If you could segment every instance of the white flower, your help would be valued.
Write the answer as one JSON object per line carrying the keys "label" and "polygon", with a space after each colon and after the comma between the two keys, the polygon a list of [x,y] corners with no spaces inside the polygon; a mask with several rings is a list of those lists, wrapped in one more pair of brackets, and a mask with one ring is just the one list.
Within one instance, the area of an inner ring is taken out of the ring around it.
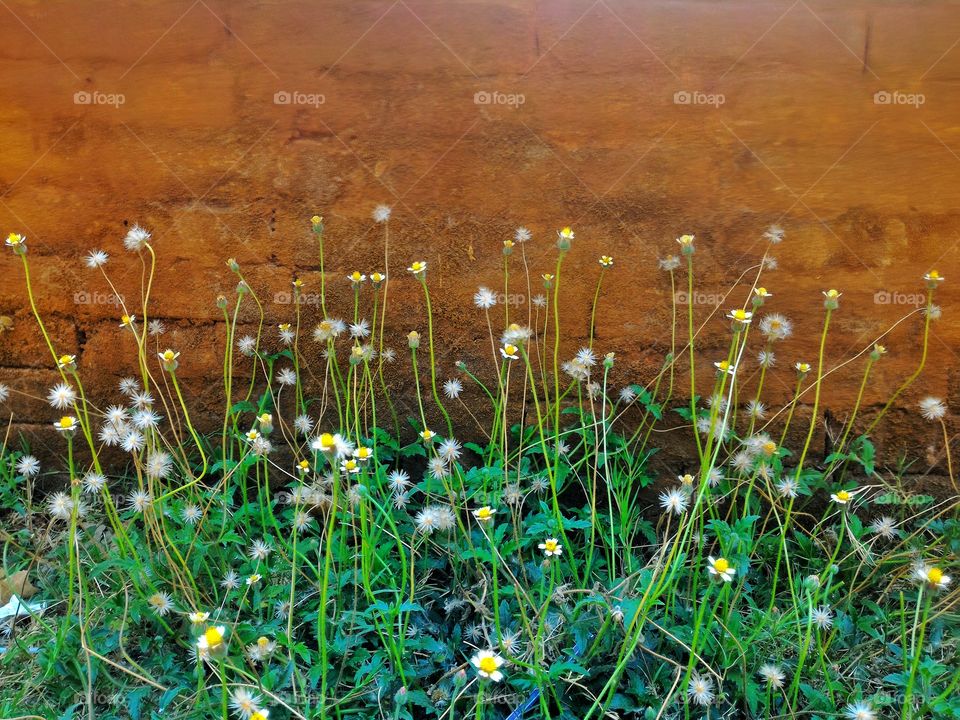
{"label": "white flower", "polygon": [[869,527],[871,531],[886,540],[892,540],[899,536],[900,532],[897,528],[897,524],[895,520],[888,516],[883,516],[874,520]]}
{"label": "white flower", "polygon": [[77,398],[76,392],[68,383],[59,383],[49,391],[47,398],[49,404],[56,409],[67,409],[73,406]]}
{"label": "white flower", "polygon": [[934,590],[943,590],[950,586],[952,578],[944,573],[941,569],[935,566],[929,566],[925,564],[920,564],[914,571],[914,579],[919,582],[927,585]]}
{"label": "white flower", "polygon": [[151,409],[148,408],[135,412],[132,418],[133,425],[138,429],[143,430],[152,429],[157,427],[161,418],[158,414]]}
{"label": "white flower", "polygon": [[181,518],[185,524],[194,525],[202,518],[202,512],[200,507],[194,504],[189,504],[184,507],[181,512]]}
{"label": "white flower", "polygon": [[236,589],[239,585],[239,579],[237,573],[233,570],[229,570],[220,582],[221,587],[228,591]]}
{"label": "white flower", "polygon": [[297,380],[295,372],[290,368],[283,368],[277,373],[276,378],[277,382],[282,385],[295,385]]}
{"label": "white flower", "polygon": [[780,226],[772,225],[764,232],[763,237],[773,244],[777,244],[781,242],[784,236],[784,231]]}
{"label": "white flower", "polygon": [[272,551],[272,547],[267,543],[262,540],[255,540],[247,552],[251,560],[262,561],[266,559]]}
{"label": "white flower", "polygon": [[362,319],[355,323],[350,325],[349,328],[351,336],[355,338],[367,338],[370,334],[370,327],[369,323],[366,319]]}
{"label": "white flower", "polygon": [[95,494],[100,492],[106,485],[106,478],[102,474],[94,472],[89,472],[84,475],[82,482],[83,484],[83,492],[89,494]]}
{"label": "white flower", "polygon": [[389,206],[382,204],[378,204],[372,212],[372,217],[376,223],[386,223],[391,217],[392,210]]}
{"label": "white flower", "polygon": [[528,241],[531,239],[532,235],[531,231],[523,226],[521,226],[515,229],[514,236],[514,241],[518,243],[523,243]]}
{"label": "white flower", "polygon": [[543,551],[544,555],[547,557],[560,556],[562,553],[562,546],[556,538],[548,538],[543,542],[538,544],[538,548]]}
{"label": "white flower", "polygon": [[158,337],[164,334],[166,330],[164,323],[158,319],[152,319],[148,325],[148,331],[151,336]]}
{"label": "white flower", "polygon": [[17,461],[16,468],[19,474],[26,478],[34,477],[40,473],[40,463],[33,455],[24,455]]}
{"label": "white flower", "polygon": [[709,676],[702,676],[698,673],[694,672],[689,683],[687,691],[689,697],[696,705],[707,706],[711,704],[715,697],[713,689],[713,683]]}
{"label": "white flower", "polygon": [[779,494],[784,497],[791,498],[796,498],[798,494],[798,483],[793,479],[789,478],[785,478],[778,483],[776,487]]}
{"label": "white flower", "polygon": [[144,512],[152,503],[152,496],[147,490],[136,490],[127,495],[128,508],[138,513]]}
{"label": "white flower", "polygon": [[449,463],[453,463],[460,458],[462,446],[455,438],[449,438],[442,441],[437,447],[437,453],[443,460]]}
{"label": "white flower", "polygon": [[150,239],[151,235],[148,231],[136,224],[129,231],[124,239],[124,245],[128,250],[136,252],[141,250]]}
{"label": "white flower", "polygon": [[498,669],[504,664],[504,659],[491,650],[480,650],[471,660],[471,662],[481,677],[487,678],[495,682],[499,682],[504,678],[503,673]]}
{"label": "white flower", "polygon": [[149,452],[145,465],[145,470],[148,477],[153,479],[169,477],[173,467],[173,458],[166,452],[157,450]]}
{"label": "white flower", "polygon": [[679,515],[686,511],[688,504],[688,497],[682,490],[676,489],[662,493],[659,497],[661,507],[666,511]]}
{"label": "white flower", "polygon": [[149,409],[154,404],[154,399],[150,393],[146,391],[134,392],[131,396],[131,405],[141,410]]}
{"label": "white flower", "polygon": [[856,703],[847,705],[844,711],[844,713],[849,720],[876,720],[877,714],[867,702],[861,701]]}
{"label": "white flower", "polygon": [[475,294],[474,297],[474,303],[477,307],[485,310],[494,307],[497,303],[497,293],[486,287],[481,286]]}
{"label": "white flower", "polygon": [[759,326],[760,331],[769,341],[777,341],[787,339],[792,333],[792,323],[784,316],[778,313],[772,313],[764,316],[761,320]]}
{"label": "white flower", "polygon": [[248,720],[259,709],[261,701],[260,697],[245,688],[236,688],[230,692],[230,707],[235,710],[242,720]]}
{"label": "white flower", "polygon": [[833,625],[833,615],[831,610],[827,605],[822,605],[811,611],[811,621],[821,630],[827,630]]}
{"label": "white flower", "polygon": [[772,664],[763,664],[758,671],[758,675],[767,683],[774,688],[782,688],[785,680],[786,676],[781,668]]}
{"label": "white flower", "polygon": [[311,417],[305,414],[301,414],[296,417],[293,424],[295,429],[302,435],[308,435],[314,426],[314,422]]}
{"label": "white flower", "polygon": [[922,399],[919,404],[922,417],[927,420],[934,421],[939,421],[946,415],[947,409],[945,403],[939,398],[929,396]]}
{"label": "white flower", "polygon": [[168,593],[162,592],[156,592],[148,598],[148,603],[157,615],[162,616],[160,617],[167,615],[174,607],[173,601]]}
{"label": "white flower", "polygon": [[459,397],[463,390],[462,382],[458,379],[448,379],[443,385],[444,394],[451,399],[455,399]]}
{"label": "white flower", "polygon": [[402,492],[409,484],[410,479],[408,473],[400,469],[391,471],[391,472],[388,476],[388,485],[393,492]]}
{"label": "white flower", "polygon": [[85,261],[87,267],[93,269],[101,267],[107,262],[109,257],[107,253],[101,250],[92,250],[87,254]]}
{"label": "white flower", "polygon": [[119,389],[121,393],[129,397],[131,397],[140,390],[140,384],[136,379],[131,377],[125,377],[119,381]]}
{"label": "white flower", "polygon": [[675,270],[679,267],[681,262],[679,256],[673,255],[658,260],[658,265],[660,269],[668,272]]}
{"label": "white flower", "polygon": [[709,556],[708,561],[709,565],[708,570],[709,574],[725,582],[731,582],[736,572],[735,568],[732,567],[727,559],[722,557],[716,558]]}
{"label": "white flower", "polygon": [[121,447],[127,452],[133,453],[141,451],[145,446],[145,439],[142,433],[135,430],[130,430],[121,438]]}
{"label": "white flower", "polygon": [[51,495],[48,501],[48,511],[53,518],[60,520],[69,520],[71,516],[73,508],[73,502],[68,494],[61,492],[56,492]]}
{"label": "white flower", "polygon": [[256,344],[254,338],[248,335],[240,337],[237,343],[237,348],[244,356],[252,356],[254,352]]}

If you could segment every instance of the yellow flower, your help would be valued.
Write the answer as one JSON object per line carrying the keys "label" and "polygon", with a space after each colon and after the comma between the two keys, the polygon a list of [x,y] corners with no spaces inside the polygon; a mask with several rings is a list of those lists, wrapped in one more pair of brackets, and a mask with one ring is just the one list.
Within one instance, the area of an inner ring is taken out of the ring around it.
{"label": "yellow flower", "polygon": [[259,582],[262,578],[260,574],[254,573],[246,579],[246,584],[249,586],[253,585]]}
{"label": "yellow flower", "polygon": [[848,504],[853,497],[854,493],[850,491],[845,490],[841,490],[831,495],[831,499],[839,504]]}
{"label": "yellow flower", "polygon": [[124,315],[121,317],[120,328],[124,327],[133,326],[136,320],[136,315]]}
{"label": "yellow flower", "polygon": [[226,629],[224,626],[209,626],[197,639],[198,656],[202,657],[214,654],[221,655],[225,653],[226,649],[226,641],[225,643]]}
{"label": "yellow flower", "polygon": [[810,372],[811,368],[810,364],[805,362],[797,362],[795,365],[795,369],[801,374],[805,374]]}
{"label": "yellow flower", "polygon": [[319,446],[322,453],[329,453],[335,450],[336,445],[334,436],[330,433],[322,433],[319,437]]}
{"label": "yellow flower", "polygon": [[26,238],[20,234],[16,233],[10,233],[7,237],[5,243],[10,248],[17,249],[22,246],[26,243]]}
{"label": "yellow flower", "polygon": [[935,285],[945,280],[945,278],[939,274],[938,270],[932,270],[926,274],[925,274],[924,278],[927,282]]}
{"label": "yellow flower", "polygon": [[508,239],[503,241],[503,244],[504,248],[512,249],[514,246],[514,241],[510,239]]}
{"label": "yellow flower", "polygon": [[418,275],[425,273],[428,264],[424,261],[415,261],[407,268],[409,272]]}
{"label": "yellow flower", "polygon": [[735,374],[735,367],[729,361],[725,360],[714,362],[714,366],[717,368],[720,373],[726,373],[731,375]]}
{"label": "yellow flower", "polygon": [[690,473],[678,476],[678,480],[680,481],[681,485],[689,487],[693,485],[695,478]]}
{"label": "yellow flower", "polygon": [[310,468],[310,462],[307,460],[301,460],[298,464],[298,470],[303,473],[309,472]]}
{"label": "yellow flower", "polygon": [[261,435],[260,432],[255,429],[252,429],[246,433],[245,436],[248,441],[252,442],[260,438]]}
{"label": "yellow flower", "polygon": [[323,220],[322,216],[316,215],[315,215],[311,217],[311,223],[314,227],[318,226],[322,224]]}
{"label": "yellow flower", "polygon": [[57,430],[64,433],[71,433],[76,430],[77,420],[74,416],[64,416],[60,418],[60,420],[55,422],[54,425]]}
{"label": "yellow flower", "polygon": [[772,293],[769,293],[765,287],[758,287],[754,289],[754,294],[759,298],[763,298],[763,299],[767,298],[772,297]]}
{"label": "yellow flower", "polygon": [[600,265],[605,268],[613,266],[614,261],[612,257],[607,255],[602,255],[599,260]]}
{"label": "yellow flower", "polygon": [[268,720],[269,712],[267,709],[259,709],[250,715],[249,720]]}
{"label": "yellow flower", "polygon": [[709,574],[725,582],[731,582],[736,571],[730,564],[728,560],[722,557],[716,558],[708,557],[708,561],[709,565],[708,570]]}
{"label": "yellow flower", "polygon": [[676,239],[677,243],[685,250],[692,247],[695,237],[694,235],[685,234]]}
{"label": "yellow flower", "polygon": [[57,362],[59,369],[70,370],[75,369],[75,361],[76,359],[74,355],[63,355],[58,358]]}
{"label": "yellow flower", "polygon": [[420,341],[420,335],[416,330],[409,332],[407,337],[408,341],[408,345],[411,349],[415,349],[419,347]]}
{"label": "yellow flower", "polygon": [[379,272],[373,272],[370,276],[371,282],[375,285],[379,285],[386,279],[385,275]]}
{"label": "yellow flower", "polygon": [[742,309],[736,309],[729,312],[727,316],[730,319],[739,324],[745,325],[750,323],[752,319],[753,313]]}
{"label": "yellow flower", "polygon": [[420,436],[424,441],[428,442],[432,440],[436,435],[436,433],[428,429],[424,429],[420,434]]}
{"label": "yellow flower", "polygon": [[483,506],[473,511],[473,514],[476,519],[482,522],[488,522],[492,520],[496,510],[488,506]]}
{"label": "yellow flower", "polygon": [[204,623],[210,616],[209,612],[198,611],[189,613],[188,618],[192,624],[197,625]]}
{"label": "yellow flower", "polygon": [[558,556],[562,554],[562,547],[556,538],[547,538],[544,542],[539,544],[537,548],[541,549],[546,557]]}
{"label": "yellow flower", "polygon": [[515,360],[519,359],[517,346],[508,343],[503,346],[500,350],[501,355],[504,359]]}
{"label": "yellow flower", "polygon": [[354,452],[354,457],[361,462],[369,460],[372,456],[372,450],[365,446],[359,446]]}
{"label": "yellow flower", "polygon": [[567,240],[573,240],[575,237],[574,231],[568,226],[558,232],[560,238]]}
{"label": "yellow flower", "polygon": [[498,669],[504,664],[504,659],[490,650],[480,650],[471,660],[471,662],[481,677],[497,682],[503,679],[503,673]]}
{"label": "yellow flower", "polygon": [[362,284],[366,279],[366,275],[359,272],[359,271],[355,271],[346,277],[355,287],[356,287]]}
{"label": "yellow flower", "polygon": [[302,280],[298,278],[297,278],[292,281],[293,288],[294,286],[295,290],[299,290],[302,289],[302,288],[304,284]]}

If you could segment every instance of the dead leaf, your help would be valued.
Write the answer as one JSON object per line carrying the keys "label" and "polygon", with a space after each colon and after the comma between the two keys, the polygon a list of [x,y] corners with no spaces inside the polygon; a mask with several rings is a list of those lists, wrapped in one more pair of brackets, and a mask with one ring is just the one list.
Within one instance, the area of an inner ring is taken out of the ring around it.
{"label": "dead leaf", "polygon": [[0,606],[5,605],[12,595],[15,594],[25,600],[36,594],[37,590],[29,581],[27,571],[23,570],[15,573],[7,577],[0,570]]}

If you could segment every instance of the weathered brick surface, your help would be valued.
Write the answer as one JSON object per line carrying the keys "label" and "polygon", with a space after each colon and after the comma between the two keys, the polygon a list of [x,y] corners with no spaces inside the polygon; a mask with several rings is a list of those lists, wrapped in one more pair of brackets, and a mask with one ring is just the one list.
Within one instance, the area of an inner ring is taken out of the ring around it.
{"label": "weathered brick surface", "polygon": [[[374,203],[392,204],[390,344],[402,351],[391,380],[402,391],[411,387],[403,337],[410,328],[424,329],[422,296],[402,270],[416,257],[429,260],[443,376],[451,374],[454,359],[486,363],[487,330],[469,301],[478,283],[497,287],[502,276],[501,242],[520,223],[535,230],[526,257],[535,279],[554,265],[553,233],[560,224],[574,224],[578,237],[564,270],[564,299],[569,308],[564,353],[583,342],[601,251],[617,257],[598,310],[597,348],[619,351],[614,383],[648,379],[668,343],[670,286],[655,259],[675,251],[674,236],[695,231],[698,290],[723,294],[761,254],[760,233],[774,221],[785,227],[788,239],[774,250],[780,268],[762,281],[775,295],[769,307],[793,318],[796,335],[777,349],[781,362],[768,383],[771,405],[789,399],[795,359],[813,359],[822,317],[820,291],[833,285],[845,292],[827,346],[831,366],[866,346],[910,311],[924,272],[936,265],[948,278],[924,376],[901,400],[895,428],[880,435],[896,447],[927,447],[931,432],[912,410],[923,393],[956,401],[960,326],[951,320],[960,270],[958,87],[960,16],[953,3],[787,2],[552,2],[299,2],[293,3],[126,1],[92,9],[67,2],[8,1],[0,29],[0,227],[29,235],[33,288],[59,348],[77,353],[91,388],[106,390],[131,369],[128,340],[115,325],[119,307],[99,273],[82,266],[85,251],[101,246],[113,255],[108,269],[125,301],[138,298],[142,267],[119,243],[134,221],[154,231],[159,259],[151,311],[169,326],[164,343],[182,345],[184,383],[219,377],[220,316],[213,299],[236,285],[223,260],[235,256],[267,306],[270,331],[293,312],[281,299],[296,274],[317,292],[319,262],[306,219],[317,211],[327,217],[330,305],[349,316],[352,299],[344,274],[383,268],[383,230],[368,219]],[[14,331],[0,335],[0,366],[11,387],[46,379],[16,368],[43,368],[47,354],[31,324],[19,260],[0,253],[0,312],[16,319]],[[891,353],[878,365],[866,395],[867,412],[874,411],[918,362],[919,320],[900,323],[885,339]],[[838,417],[853,403],[862,362],[837,369],[823,403]],[[714,319],[702,336],[703,383],[728,339],[725,321]],[[877,91],[923,94],[922,106],[875,104]],[[510,259],[520,315],[529,301],[519,252]],[[723,94],[720,107],[674,103],[675,92]],[[475,103],[477,92],[523,95],[520,107]],[[124,95],[121,106],[74,103],[76,92]],[[322,105],[275,104],[282,92],[323,94]],[[46,421],[49,409],[24,407],[13,403],[25,422]],[[307,306],[303,324],[312,325],[318,308]],[[713,308],[697,305],[699,323]],[[249,305],[241,320],[256,320]]]}

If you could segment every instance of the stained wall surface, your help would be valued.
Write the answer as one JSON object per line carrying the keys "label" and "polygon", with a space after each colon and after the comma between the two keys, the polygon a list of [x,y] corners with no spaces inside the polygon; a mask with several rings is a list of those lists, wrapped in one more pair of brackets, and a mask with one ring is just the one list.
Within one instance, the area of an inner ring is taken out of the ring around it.
{"label": "stained wall surface", "polygon": [[[668,350],[672,287],[657,259],[676,252],[675,236],[696,233],[697,322],[719,307],[741,303],[766,248],[763,230],[782,225],[786,239],[770,251],[779,266],[761,281],[774,295],[768,307],[793,319],[795,335],[778,349],[779,364],[768,382],[770,405],[786,402],[794,382],[792,362],[814,357],[823,315],[821,291],[833,286],[844,292],[826,348],[830,368],[859,353],[896,323],[864,399],[867,417],[919,363],[923,274],[934,267],[948,278],[937,295],[944,316],[933,327],[925,371],[900,401],[881,440],[938,463],[943,443],[915,411],[918,399],[930,393],[956,404],[960,326],[955,322],[960,231],[960,6],[951,2],[688,1],[640,2],[627,0],[259,2],[160,0],[101,3],[7,0],[0,9],[0,228],[28,235],[35,295],[59,349],[76,354],[92,393],[106,401],[118,377],[132,370],[131,343],[117,325],[118,310],[100,274],[83,267],[89,249],[105,248],[120,295],[138,297],[140,262],[122,249],[121,238],[135,221],[152,230],[159,259],[151,310],[168,328],[162,343],[182,349],[181,372],[193,401],[215,405],[223,329],[213,298],[236,284],[223,262],[233,256],[266,302],[270,325],[291,319],[288,289],[296,274],[316,293],[319,262],[307,219],[317,212],[326,218],[328,286],[343,315],[351,310],[347,272],[383,270],[384,234],[369,216],[376,203],[391,205],[391,342],[401,349],[407,330],[424,327],[422,298],[404,269],[414,258],[429,261],[443,377],[456,359],[489,364],[486,323],[470,301],[479,284],[502,288],[502,241],[523,224],[534,234],[523,250],[534,281],[529,293],[519,252],[511,256],[511,313],[526,317],[541,273],[553,268],[555,229],[570,224],[578,235],[564,270],[565,354],[584,340],[602,252],[614,256],[597,311],[596,347],[619,353],[612,383],[647,382]],[[14,326],[0,336],[0,379],[15,391],[6,405],[21,429],[38,431],[54,418],[40,398],[55,377],[26,303],[23,270],[11,252],[0,257],[0,311]],[[823,404],[839,420],[849,413],[863,366],[863,356],[833,373]],[[718,316],[703,329],[700,362],[706,382],[714,357],[725,352],[729,328]],[[390,374],[399,396],[410,395],[410,371],[402,362]],[[319,309],[307,304],[304,323],[312,325]],[[740,282],[727,304],[717,299]]]}

